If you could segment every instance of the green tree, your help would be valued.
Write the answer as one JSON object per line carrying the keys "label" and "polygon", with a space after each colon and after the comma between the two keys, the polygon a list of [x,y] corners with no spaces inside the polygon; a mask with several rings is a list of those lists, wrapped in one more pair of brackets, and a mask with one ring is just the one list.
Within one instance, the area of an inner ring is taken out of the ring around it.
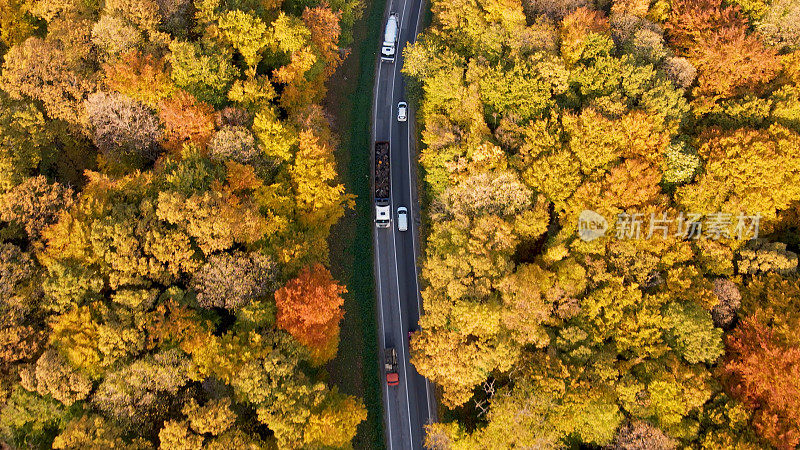
{"label": "green tree", "polygon": [[554,97],[567,91],[567,71],[560,66],[557,61],[542,58],[525,61],[519,61],[509,67],[504,66],[488,67],[479,67],[473,66],[469,68],[468,78],[478,79],[482,100],[489,110],[488,113],[508,114],[510,112],[517,114],[523,120],[541,117],[550,109],[554,107],[556,102]]}
{"label": "green tree", "polygon": [[37,168],[44,153],[48,151],[55,142],[55,132],[46,122],[43,112],[30,102],[13,100],[0,91],[0,188],[4,192],[19,184]]}
{"label": "green tree", "polygon": [[49,436],[63,429],[69,420],[69,414],[65,407],[59,402],[48,397],[44,397],[16,386],[0,411],[0,431],[4,439],[18,446],[31,444],[36,445],[47,445]]}
{"label": "green tree", "polygon": [[672,347],[691,364],[702,362],[712,364],[723,354],[722,330],[714,327],[710,313],[695,302],[684,303],[674,302],[667,306],[664,315],[668,327],[667,334],[667,339]]}
{"label": "green tree", "polygon": [[172,69],[171,76],[177,86],[185,89],[202,101],[207,102],[213,105],[218,105],[225,101],[225,94],[238,74],[236,69],[229,61],[230,55],[217,48],[207,49],[193,42],[184,42],[175,40],[170,44]]}
{"label": "green tree", "polygon": [[228,40],[235,49],[240,52],[250,73],[254,74],[256,67],[261,59],[261,52],[267,48],[268,40],[267,25],[258,17],[240,10],[232,10],[224,13],[218,18],[218,26],[226,40]]}
{"label": "green tree", "polygon": [[720,393],[713,398],[703,412],[700,422],[702,432],[700,438],[701,448],[709,450],[715,448],[733,448],[745,450],[755,450],[763,447],[751,424],[752,415],[743,404],[724,393]]}

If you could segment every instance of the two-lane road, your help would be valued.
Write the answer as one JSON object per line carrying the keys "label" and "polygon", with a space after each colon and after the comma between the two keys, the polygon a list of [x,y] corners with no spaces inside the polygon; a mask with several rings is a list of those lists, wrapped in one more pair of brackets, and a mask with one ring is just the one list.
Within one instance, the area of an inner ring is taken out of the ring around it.
{"label": "two-lane road", "polygon": [[[401,72],[403,61],[402,52],[406,44],[415,40],[420,26],[423,0],[387,0],[383,24],[391,11],[397,13],[400,20],[400,29],[395,62],[378,61],[374,92],[372,141],[390,141],[391,161],[391,199],[392,223],[389,229],[374,229],[374,252],[378,302],[379,341],[381,363],[384,357],[383,350],[389,347],[397,349],[399,386],[389,387],[385,381],[385,373],[381,364],[381,375],[387,448],[391,450],[423,448],[424,424],[435,420],[436,406],[432,388],[426,379],[419,375],[410,363],[408,332],[417,329],[421,306],[418,279],[416,238],[419,212],[415,180],[416,169],[412,137],[413,113],[409,110],[407,123],[397,121],[397,103],[405,100],[405,82]],[[408,231],[402,232],[397,229],[397,208],[403,206],[408,209],[409,218]]]}

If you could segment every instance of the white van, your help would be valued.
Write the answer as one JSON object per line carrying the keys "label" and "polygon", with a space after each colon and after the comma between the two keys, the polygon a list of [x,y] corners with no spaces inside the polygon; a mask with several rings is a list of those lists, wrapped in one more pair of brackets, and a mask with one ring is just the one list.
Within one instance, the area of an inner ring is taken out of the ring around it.
{"label": "white van", "polygon": [[397,220],[398,230],[402,232],[407,231],[408,227],[407,208],[403,207],[399,207],[397,210]]}

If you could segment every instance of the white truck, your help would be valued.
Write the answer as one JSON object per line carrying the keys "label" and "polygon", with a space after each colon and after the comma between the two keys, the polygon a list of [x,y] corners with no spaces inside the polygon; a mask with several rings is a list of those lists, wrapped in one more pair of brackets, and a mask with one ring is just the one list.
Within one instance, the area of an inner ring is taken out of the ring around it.
{"label": "white truck", "polygon": [[394,62],[399,31],[399,18],[396,12],[392,12],[389,16],[385,29],[381,52],[381,60],[383,61]]}

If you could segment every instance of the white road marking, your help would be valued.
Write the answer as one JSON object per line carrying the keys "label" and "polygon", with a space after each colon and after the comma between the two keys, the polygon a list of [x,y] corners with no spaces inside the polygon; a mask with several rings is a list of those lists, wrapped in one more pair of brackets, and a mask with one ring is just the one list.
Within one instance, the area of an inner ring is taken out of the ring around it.
{"label": "white road marking", "polygon": [[[385,325],[383,310],[384,304],[382,290],[382,282],[380,272],[380,249],[377,236],[377,228],[373,227],[373,231],[375,246],[376,257],[375,262],[377,270],[377,276],[379,307],[379,312],[381,323],[382,350],[379,354],[379,364],[384,365],[386,344]],[[380,77],[381,61],[379,60],[378,65],[378,69],[374,91],[375,102],[373,108],[373,142],[377,137],[377,115],[378,95],[380,83]],[[389,405],[389,387],[382,379],[381,382],[386,391],[386,403],[388,435],[389,450],[392,450],[392,436],[391,413]],[[382,375],[386,369],[381,369]]]}
{"label": "white road marking", "polygon": [[[400,294],[399,269],[396,248],[396,237],[397,231],[392,224],[393,249],[395,264],[395,274],[397,289],[401,339],[400,344],[403,355],[403,369],[408,417],[410,445],[413,449],[413,428],[412,424],[408,383],[407,366],[410,362],[406,354],[405,339],[403,338],[402,299]],[[386,349],[386,325],[383,313],[384,304],[383,300],[382,279],[380,272],[380,254],[377,233],[374,233],[375,238],[376,258],[378,266],[378,284],[379,290],[381,323],[384,330],[382,334],[383,348]],[[394,88],[397,74],[401,69],[398,63],[399,58],[396,51],[391,83],[389,111],[389,139],[391,143],[394,106]],[[373,141],[377,140],[378,97],[380,93],[380,80],[383,61],[379,59],[374,95],[375,100],[373,108]],[[421,298],[418,280],[419,276],[416,261],[416,241],[414,237],[414,225],[412,222],[412,244],[415,279],[414,278],[415,293],[417,300],[418,315],[422,313]],[[407,131],[409,151],[407,152],[410,202],[409,208],[413,208],[413,180],[411,176],[411,150],[410,126]],[[389,389],[387,385],[386,391],[388,423],[389,429],[389,448],[392,448],[392,436],[391,415],[389,401]],[[432,422],[429,380],[423,376],[425,383],[428,417],[428,423]],[[418,16],[411,42],[415,41],[419,30],[424,0],[419,3]],[[398,49],[400,41],[399,37],[402,33],[402,24],[408,2],[404,0],[402,9],[399,16],[400,22],[398,29]],[[394,208],[393,189],[390,189],[390,202],[393,214]],[[391,13],[394,1],[392,1],[389,8]]]}
{"label": "white road marking", "polygon": [[[380,280],[380,254],[377,236],[374,232],[375,241],[376,261],[378,265],[378,291],[379,289],[378,297],[380,300],[379,313],[382,326],[385,326],[383,311],[383,303],[382,284]],[[388,408],[389,394],[388,384],[380,380],[386,391],[387,407],[387,416],[389,431],[388,429],[389,437],[389,449],[392,449],[391,413],[390,408]],[[379,362],[383,365],[385,358],[386,341],[385,332],[381,332],[383,350],[379,356]],[[382,375],[385,369],[381,371]]]}
{"label": "white road marking", "polygon": [[400,330],[401,337],[400,344],[403,354],[403,368],[405,391],[407,400],[406,402],[408,414],[409,436],[412,449],[413,447],[413,428],[411,418],[410,402],[408,384],[407,365],[410,361],[407,359],[405,348],[406,348],[403,337],[403,332],[402,305],[401,301],[398,269],[396,247],[396,230],[393,229],[392,235],[393,239],[393,248],[395,263],[395,270],[398,299],[398,309],[400,321]]}
{"label": "white road marking", "polygon": [[[396,245],[396,227],[392,226],[393,249],[395,264],[395,272],[397,292],[399,320],[400,318],[399,331],[401,336],[400,345],[403,355],[403,367],[405,394],[407,399],[406,404],[408,413],[409,437],[411,448],[414,448],[413,443],[413,428],[411,418],[410,402],[407,371],[408,358],[406,354],[406,348],[403,336],[402,301],[400,293],[399,272],[399,265],[397,260]],[[390,115],[388,123],[389,139],[391,143],[394,106],[394,89],[397,70],[397,64],[392,71],[392,80],[390,92]],[[394,214],[395,206],[393,196],[393,186],[390,190],[390,200],[392,214]],[[403,6],[400,15],[401,23],[406,7],[406,0],[403,0]],[[401,30],[398,26],[398,44]],[[397,61],[397,55],[395,55],[395,65]]]}
{"label": "white road marking", "polygon": [[[406,363],[407,359],[405,352],[405,346],[401,338],[400,342],[403,355],[403,365],[404,381],[407,400],[406,403],[408,412],[409,432],[409,437],[412,449],[413,447],[413,429],[411,421],[410,401],[408,391],[408,380]],[[380,93],[380,87],[381,70],[383,61],[379,59],[378,64],[378,69],[374,94],[375,101],[373,109],[373,140],[377,140],[377,124],[378,100]],[[395,271],[398,297],[398,309],[400,320],[400,333],[402,338],[402,307],[401,305],[397,257],[396,252],[395,227],[391,225],[394,244]],[[384,331],[382,336],[383,340],[383,348],[386,349],[385,334],[386,327],[383,317],[383,297],[381,288],[382,284],[379,266],[378,271],[379,298],[381,299],[381,320]],[[387,418],[389,430],[389,447],[392,448],[391,416],[389,400],[389,391],[387,386],[386,406],[387,412]],[[389,101],[390,112],[388,124],[389,126],[389,140],[391,143],[391,130],[392,122],[393,102]],[[390,93],[390,97],[393,101],[395,76],[395,72],[393,69],[392,85]],[[393,195],[390,188],[390,204],[393,212],[394,206]],[[376,255],[380,255],[379,254],[379,247],[376,234]],[[380,265],[380,258],[377,256],[377,264]],[[389,10],[391,13],[393,1],[390,5]],[[400,33],[400,27],[398,27],[398,38]],[[398,59],[395,54],[395,61]]]}
{"label": "white road marking", "polygon": [[[415,285],[417,298],[418,316],[422,315],[421,294],[418,281],[419,277],[416,258],[417,253],[416,246],[416,239],[414,236],[414,228],[416,223],[412,220],[412,245],[414,262],[415,280]],[[411,158],[411,139],[410,134],[411,126],[407,126],[407,139],[409,150],[407,153],[409,168],[408,172],[409,182],[409,193],[412,205],[414,197],[412,191],[413,187],[413,180],[411,176],[412,165]],[[431,407],[430,386],[429,380],[425,377],[423,377],[425,384],[427,408],[428,412],[428,422],[432,424],[433,420]],[[420,0],[418,14],[413,37],[414,43],[419,32],[419,28],[421,20],[423,7],[425,0]],[[411,110],[409,107],[409,116],[411,116]],[[413,211],[410,214],[413,219]]]}

